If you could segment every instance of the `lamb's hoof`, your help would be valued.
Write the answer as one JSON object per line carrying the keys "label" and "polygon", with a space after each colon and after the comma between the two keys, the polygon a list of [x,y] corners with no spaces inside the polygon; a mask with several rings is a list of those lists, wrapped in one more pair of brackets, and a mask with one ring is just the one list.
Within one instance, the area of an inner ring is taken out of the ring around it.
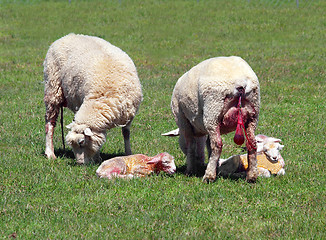
{"label": "lamb's hoof", "polygon": [[216,178],[216,174],[215,176],[207,174],[205,174],[202,180],[204,183],[211,183],[215,182]]}

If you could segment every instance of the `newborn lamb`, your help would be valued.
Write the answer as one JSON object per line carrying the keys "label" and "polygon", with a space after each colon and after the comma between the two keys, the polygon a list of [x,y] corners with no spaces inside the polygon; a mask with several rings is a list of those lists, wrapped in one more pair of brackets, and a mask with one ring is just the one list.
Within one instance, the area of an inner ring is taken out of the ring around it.
{"label": "newborn lamb", "polygon": [[117,157],[104,161],[99,167],[96,172],[97,176],[110,179],[115,178],[124,178],[143,177],[151,174],[155,172],[156,173],[163,171],[169,174],[172,174],[176,172],[176,167],[174,161],[174,157],[169,154],[165,152],[152,157],[141,154]]}
{"label": "newborn lamb", "polygon": [[[285,171],[284,167],[285,165],[284,160],[280,153],[284,146],[280,144],[281,139],[274,138],[259,134],[255,137],[257,142],[257,158],[258,176],[269,177],[272,175],[284,175]],[[248,167],[247,153],[242,155],[235,155],[230,157],[226,159],[220,159],[219,166],[219,175],[226,176],[239,176],[243,175]]]}

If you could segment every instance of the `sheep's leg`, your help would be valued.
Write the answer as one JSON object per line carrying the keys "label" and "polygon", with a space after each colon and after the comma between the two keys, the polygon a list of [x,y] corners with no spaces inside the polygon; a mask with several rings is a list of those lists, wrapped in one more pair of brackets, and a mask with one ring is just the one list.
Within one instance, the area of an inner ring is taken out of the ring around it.
{"label": "sheep's leg", "polygon": [[192,132],[186,131],[182,133],[186,135],[185,136],[184,138],[186,142],[186,147],[185,149],[187,150],[186,155],[187,173],[188,174],[195,174],[196,172],[196,168],[195,164],[196,160],[196,142]]}
{"label": "sheep's leg", "polygon": [[181,149],[186,156],[187,174],[192,174],[196,173],[196,168],[195,164],[196,160],[196,141],[194,137],[193,129],[189,121],[181,111],[178,114],[177,121],[178,119],[177,124],[179,128],[179,145]]}
{"label": "sheep's leg", "polygon": [[188,152],[187,145],[185,137],[185,134],[183,133],[179,135],[179,145],[184,154],[187,155],[187,150]]}
{"label": "sheep's leg", "polygon": [[56,64],[52,64],[56,62],[52,55],[49,55],[44,63],[44,80],[45,84],[44,93],[44,101],[46,108],[45,120],[46,124],[45,123],[46,139],[46,145],[45,154],[47,158],[51,158],[55,159],[53,139],[54,129],[56,125],[56,121],[59,115],[60,107],[64,105],[65,100],[63,92],[61,87],[60,72]]}
{"label": "sheep's leg", "polygon": [[122,128],[122,133],[124,138],[125,152],[126,155],[130,155],[132,154],[130,142],[130,132],[131,122],[133,121],[130,121],[126,126]]}
{"label": "sheep's leg", "polygon": [[246,146],[248,151],[248,166],[246,180],[249,182],[256,182],[257,176],[258,178],[257,163],[257,146],[255,138],[255,134],[254,134],[256,126],[256,122],[255,121],[251,121],[246,128],[246,130],[248,138],[246,142]]}
{"label": "sheep's leg", "polygon": [[205,165],[205,152],[206,140],[206,136],[201,136],[203,137],[195,137],[196,145],[196,162],[199,166],[200,167]]}
{"label": "sheep's leg", "polygon": [[202,143],[202,139],[198,139],[198,138],[193,136],[187,138],[187,161],[186,159],[187,165],[187,173],[190,174],[201,174],[201,172],[203,168],[205,163],[204,162],[205,158],[204,149],[205,145],[206,144]]}
{"label": "sheep's leg", "polygon": [[210,157],[212,152],[210,140],[209,135],[206,140],[206,144],[208,155],[208,160]]}
{"label": "sheep's leg", "polygon": [[54,152],[54,148],[53,139],[54,129],[56,125],[56,121],[59,113],[59,107],[47,107],[46,112],[45,120],[46,122],[45,126],[46,136],[46,143],[45,154],[47,157],[48,158],[56,159],[55,153]]}
{"label": "sheep's leg", "polygon": [[222,151],[222,147],[223,145],[220,133],[220,126],[217,126],[215,130],[213,130],[209,131],[209,137],[211,145],[211,150],[212,150],[206,170],[205,174],[203,178],[203,181],[208,183],[211,182],[215,181],[217,172],[218,161]]}

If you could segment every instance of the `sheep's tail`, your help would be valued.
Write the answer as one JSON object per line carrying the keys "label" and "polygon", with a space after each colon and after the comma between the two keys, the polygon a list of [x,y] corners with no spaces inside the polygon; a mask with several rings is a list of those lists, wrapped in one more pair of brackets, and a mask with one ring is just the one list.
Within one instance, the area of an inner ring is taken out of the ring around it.
{"label": "sheep's tail", "polygon": [[65,152],[65,146],[64,135],[63,120],[63,107],[61,104],[61,117],[60,121],[61,127],[62,141],[63,145],[63,149]]}

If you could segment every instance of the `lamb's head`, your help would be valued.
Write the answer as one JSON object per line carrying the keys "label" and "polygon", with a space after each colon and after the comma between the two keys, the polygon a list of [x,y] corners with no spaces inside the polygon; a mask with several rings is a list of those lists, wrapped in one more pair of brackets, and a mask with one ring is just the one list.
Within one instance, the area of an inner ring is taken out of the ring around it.
{"label": "lamb's head", "polygon": [[285,146],[280,144],[281,140],[276,138],[270,137],[263,135],[258,135],[254,138],[256,138],[257,144],[257,153],[263,152],[269,160],[273,162],[277,162],[279,158],[280,154],[280,152],[283,148]]}
{"label": "lamb's head", "polygon": [[164,152],[153,157],[147,164],[155,164],[155,170],[156,172],[163,171],[169,174],[172,174],[176,172],[176,168],[174,160],[174,157],[168,153]]}
{"label": "lamb's head", "polygon": [[66,127],[70,130],[66,137],[66,141],[71,147],[74,153],[76,160],[78,164],[85,164],[98,160],[99,156],[99,152],[106,139],[105,133],[101,133],[91,130],[87,125],[83,124],[78,124],[73,122]]}

